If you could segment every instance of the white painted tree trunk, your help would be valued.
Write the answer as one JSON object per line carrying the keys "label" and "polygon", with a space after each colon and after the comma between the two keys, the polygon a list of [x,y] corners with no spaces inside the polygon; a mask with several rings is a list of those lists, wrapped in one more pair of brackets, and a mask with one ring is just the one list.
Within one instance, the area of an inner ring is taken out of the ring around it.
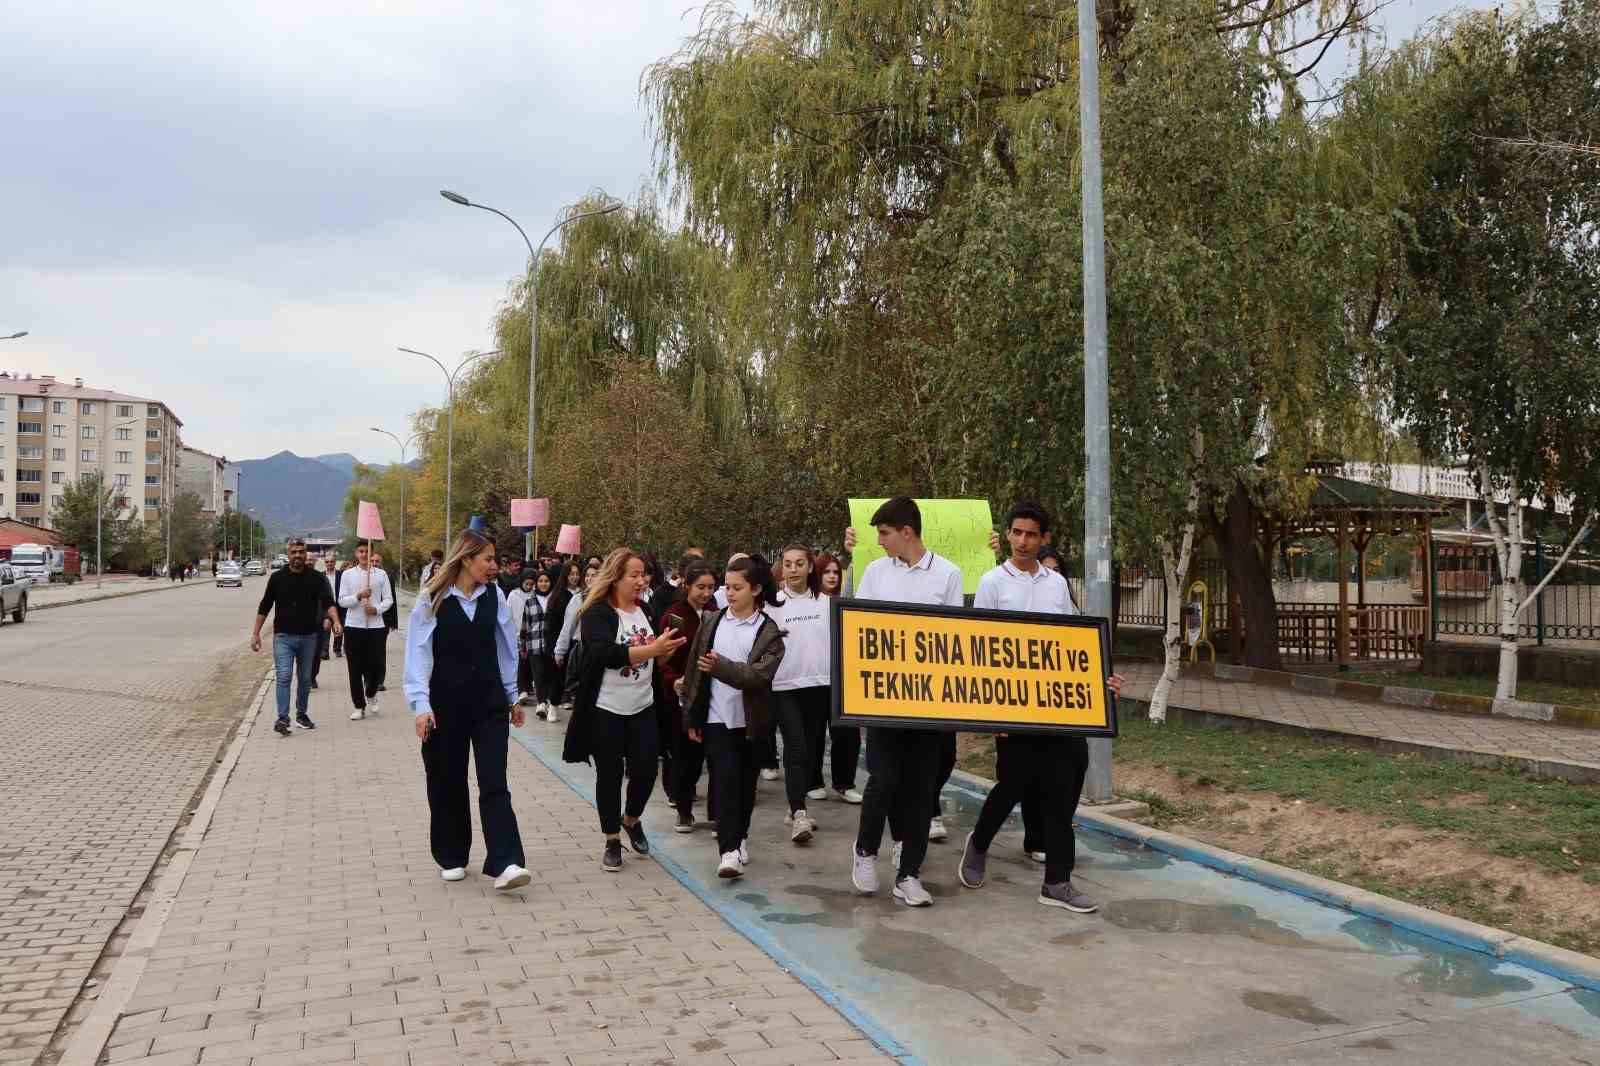
{"label": "white painted tree trunk", "polygon": [[1149,720],[1158,723],[1164,722],[1171,689],[1179,676],[1182,641],[1181,621],[1187,577],[1193,546],[1199,490],[1198,482],[1191,479],[1186,518],[1178,550],[1174,552],[1172,543],[1164,536],[1158,539],[1167,594],[1164,642],[1164,664],[1162,673],[1153,689],[1149,706]]}
{"label": "white painted tree trunk", "polygon": [[1596,524],[1597,514],[1590,512],[1568,542],[1561,555],[1543,576],[1538,585],[1525,595],[1521,594],[1521,573],[1525,520],[1525,506],[1518,497],[1515,485],[1510,488],[1504,522],[1500,519],[1495,508],[1494,481],[1487,466],[1480,464],[1477,471],[1480,495],[1493,540],[1502,580],[1497,597],[1498,603],[1500,648],[1495,699],[1515,699],[1518,679],[1518,620],[1577,548],[1588,536]]}

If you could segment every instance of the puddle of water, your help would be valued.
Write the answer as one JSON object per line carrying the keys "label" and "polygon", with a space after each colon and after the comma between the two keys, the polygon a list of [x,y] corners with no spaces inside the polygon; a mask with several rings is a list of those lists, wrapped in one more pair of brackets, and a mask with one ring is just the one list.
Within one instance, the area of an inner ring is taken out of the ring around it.
{"label": "puddle of water", "polygon": [[1395,1044],[1387,1038],[1377,1037],[1357,1042],[1347,1046],[1353,1048],[1357,1048],[1390,1051],[1398,1050]]}
{"label": "puddle of water", "polygon": [[1122,928],[1163,933],[1184,933],[1237,936],[1268,945],[1295,948],[1340,951],[1349,949],[1315,942],[1273,921],[1260,917],[1252,907],[1236,904],[1196,904],[1170,899],[1129,899],[1112,901],[1103,907],[1102,913],[1106,920]]}
{"label": "puddle of water", "polygon": [[1531,990],[1534,986],[1532,980],[1513,974],[1496,972],[1502,964],[1480,953],[1424,937],[1372,919],[1358,918],[1342,923],[1340,928],[1371,950],[1390,955],[1414,955],[1418,957],[1414,967],[1395,978],[1398,983],[1425,993],[1435,993],[1463,999],[1478,999]]}
{"label": "puddle of water", "polygon": [[1253,1009],[1288,1019],[1314,1025],[1334,1025],[1345,1024],[1344,1020],[1319,1008],[1306,997],[1260,990],[1248,990],[1241,997],[1242,1002]]}
{"label": "puddle of water", "polygon": [[1002,969],[978,957],[956,948],[929,934],[897,929],[878,923],[858,943],[858,953],[869,966],[907,975],[923,983],[968,993],[989,1004],[996,998],[1008,1009],[1026,1013],[1036,1012],[1043,995],[1041,988],[1012,980]]}
{"label": "puddle of water", "polygon": [[1132,841],[1078,831],[1078,865],[1091,866],[1097,872],[1127,871],[1140,872],[1165,868],[1174,862],[1171,856]]}
{"label": "puddle of water", "polygon": [[819,912],[806,913],[783,911],[770,912],[762,915],[762,921],[785,925],[813,925],[830,928],[850,928],[855,924],[853,915],[858,910],[890,909],[880,907],[880,900],[875,897],[865,897],[851,891],[820,885],[802,884],[787,886],[784,890],[789,894],[816,899],[823,909]]}
{"label": "puddle of water", "polygon": [[1089,930],[1063,933],[1051,938],[1050,943],[1054,945],[1075,947],[1084,945],[1096,939],[1100,936],[1099,931]]}
{"label": "puddle of water", "polygon": [[741,893],[735,896],[736,899],[751,906],[763,909],[770,907],[771,903],[766,894],[751,892],[749,893]]}
{"label": "puddle of water", "polygon": [[1600,992],[1575,988],[1570,990],[1569,994],[1579,1006],[1597,1018],[1600,1018]]}

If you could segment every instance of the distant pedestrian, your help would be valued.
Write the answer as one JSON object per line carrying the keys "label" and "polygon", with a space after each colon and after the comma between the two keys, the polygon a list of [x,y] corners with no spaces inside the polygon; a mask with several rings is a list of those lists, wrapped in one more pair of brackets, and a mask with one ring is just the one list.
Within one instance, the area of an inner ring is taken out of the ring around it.
{"label": "distant pedestrian", "polygon": [[811,550],[801,543],[785,545],[780,556],[782,601],[769,612],[785,633],[786,654],[772,685],[775,719],[784,741],[785,786],[791,813],[791,840],[799,845],[808,842],[817,828],[806,809],[807,802],[827,799],[822,773],[831,707],[830,691],[832,668],[829,599],[819,593],[820,584]]}
{"label": "distant pedestrian", "polygon": [[474,763],[479,793],[479,814],[485,840],[484,876],[493,877],[496,890],[505,891],[525,886],[530,880],[506,774],[510,726],[522,726],[525,713],[516,700],[516,623],[492,579],[495,542],[470,528],[457,535],[448,561],[440,564],[420,591],[410,616],[405,648],[404,689],[421,746],[430,812],[430,848],[445,882],[464,880],[472,833],[468,779],[469,755]]}
{"label": "distant pedestrian", "polygon": [[[334,627],[330,619],[324,618],[318,634],[317,654],[313,664],[311,688],[316,690],[319,686],[320,671],[322,662],[329,659]],[[322,572],[319,576],[324,582],[333,601],[337,604],[336,572],[333,557],[329,555],[322,560]]]}
{"label": "distant pedestrian", "polygon": [[385,573],[372,566],[367,544],[360,544],[356,550],[357,565],[342,572],[340,603],[346,610],[345,628],[348,672],[353,710],[350,716],[352,721],[363,720],[369,712],[375,715],[379,712],[378,687],[382,683],[387,629],[383,616],[393,601],[393,593]]}
{"label": "distant pedestrian", "polygon": [[372,549],[372,564],[374,569],[382,571],[391,591],[391,602],[382,615],[384,624],[385,652],[380,664],[380,671],[377,689],[380,692],[386,691],[386,675],[387,657],[386,642],[388,633],[398,631],[398,596],[395,592],[397,587],[393,575],[384,567],[382,554],[378,549]]}
{"label": "distant pedestrian", "polygon": [[443,552],[435,548],[430,554],[430,560],[422,569],[420,577],[420,583],[425,586],[429,583],[433,574],[443,561]]}
{"label": "distant pedestrian", "polygon": [[280,735],[289,735],[290,680],[297,676],[296,721],[303,729],[315,729],[315,724],[308,715],[309,694],[314,674],[318,633],[325,619],[337,633],[339,626],[335,605],[322,578],[308,565],[304,541],[294,537],[288,543],[289,565],[269,576],[256,616],[250,642],[252,651],[261,651],[261,631],[269,613],[274,612],[273,650],[275,663],[277,720],[274,727]]}

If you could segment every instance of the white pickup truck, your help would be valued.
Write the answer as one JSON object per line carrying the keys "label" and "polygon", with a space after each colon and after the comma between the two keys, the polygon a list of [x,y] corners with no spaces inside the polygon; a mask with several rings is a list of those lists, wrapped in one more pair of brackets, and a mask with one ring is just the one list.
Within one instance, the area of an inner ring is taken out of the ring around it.
{"label": "white pickup truck", "polygon": [[25,621],[28,608],[28,592],[31,586],[31,580],[21,576],[15,571],[10,562],[0,560],[0,625],[4,622],[6,615],[19,624]]}

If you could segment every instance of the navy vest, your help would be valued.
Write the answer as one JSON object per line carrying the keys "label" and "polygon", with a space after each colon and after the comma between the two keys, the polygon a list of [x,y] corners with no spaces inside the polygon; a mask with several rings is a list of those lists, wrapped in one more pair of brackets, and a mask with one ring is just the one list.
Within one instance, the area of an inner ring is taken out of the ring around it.
{"label": "navy vest", "polygon": [[447,595],[436,616],[436,625],[432,635],[433,663],[429,692],[430,704],[437,710],[479,710],[503,708],[507,702],[500,675],[496,638],[500,592],[491,585],[486,587],[476,602],[474,617],[469,619],[456,595]]}

